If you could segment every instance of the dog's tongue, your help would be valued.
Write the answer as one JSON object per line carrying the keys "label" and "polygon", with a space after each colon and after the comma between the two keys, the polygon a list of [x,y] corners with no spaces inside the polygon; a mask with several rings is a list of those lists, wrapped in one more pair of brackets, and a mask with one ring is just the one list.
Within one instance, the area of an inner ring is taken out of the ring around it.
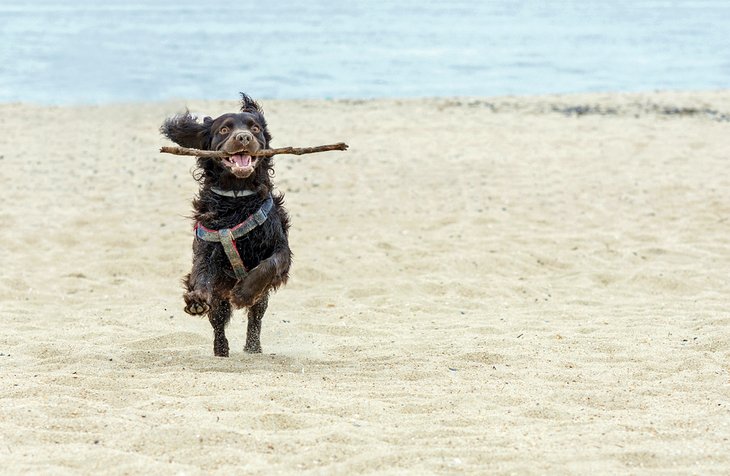
{"label": "dog's tongue", "polygon": [[229,158],[229,159],[235,166],[240,167],[246,167],[250,166],[251,162],[251,156],[249,155],[234,155]]}

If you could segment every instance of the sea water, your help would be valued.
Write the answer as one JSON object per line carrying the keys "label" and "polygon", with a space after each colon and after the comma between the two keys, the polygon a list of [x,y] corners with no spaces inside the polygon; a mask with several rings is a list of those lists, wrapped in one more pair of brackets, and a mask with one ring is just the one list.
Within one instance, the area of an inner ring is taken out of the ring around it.
{"label": "sea water", "polygon": [[672,89],[713,89],[730,87],[730,0],[652,0],[557,1],[463,0],[347,1],[325,0],[238,1],[168,0],[54,0],[18,1],[0,0],[0,102],[23,101],[55,104],[158,100],[181,98],[233,98],[239,90],[260,98],[339,98],[465,96]]}

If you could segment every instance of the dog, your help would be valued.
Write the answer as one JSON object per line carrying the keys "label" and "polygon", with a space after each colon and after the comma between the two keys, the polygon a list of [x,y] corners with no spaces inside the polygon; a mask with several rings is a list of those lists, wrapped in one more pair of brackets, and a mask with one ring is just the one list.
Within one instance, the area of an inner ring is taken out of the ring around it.
{"label": "dog", "polygon": [[207,315],[214,332],[214,356],[225,357],[230,354],[225,329],[233,309],[247,308],[248,320],[245,353],[261,353],[260,332],[270,293],[287,282],[292,258],[288,242],[289,217],[284,205],[283,195],[273,192],[273,165],[271,157],[252,157],[252,153],[269,147],[272,139],[261,106],[245,93],[241,93],[241,112],[222,115],[214,119],[206,116],[201,123],[188,112],[168,118],[160,128],[162,134],[180,146],[205,150],[222,151],[230,155],[226,159],[198,158],[194,176],[200,185],[199,195],[192,202],[195,225],[192,270],[183,280],[185,312],[195,316]]}

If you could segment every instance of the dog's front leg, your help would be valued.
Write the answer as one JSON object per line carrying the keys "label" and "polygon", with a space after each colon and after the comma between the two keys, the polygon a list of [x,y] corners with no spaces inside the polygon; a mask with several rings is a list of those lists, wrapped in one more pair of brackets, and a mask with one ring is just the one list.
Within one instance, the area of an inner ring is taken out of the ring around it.
{"label": "dog's front leg", "polygon": [[191,315],[201,315],[209,311],[212,297],[210,275],[205,257],[201,251],[199,242],[196,239],[193,243],[193,264],[191,272],[184,278],[184,283],[186,290],[183,296],[185,303],[185,312]]}
{"label": "dog's front leg", "polygon": [[283,248],[273,253],[269,258],[262,261],[254,268],[249,273],[245,278],[237,283],[233,289],[231,295],[231,301],[233,305],[239,308],[252,306],[267,293],[270,287],[276,287],[286,281],[291,259],[291,254],[288,248]]}

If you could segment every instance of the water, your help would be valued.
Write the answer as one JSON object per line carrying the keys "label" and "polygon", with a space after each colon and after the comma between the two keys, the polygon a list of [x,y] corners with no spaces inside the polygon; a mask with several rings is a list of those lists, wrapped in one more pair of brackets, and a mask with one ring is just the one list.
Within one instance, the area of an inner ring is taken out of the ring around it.
{"label": "water", "polygon": [[127,1],[123,0],[38,0],[31,2],[0,0],[0,102],[23,101],[59,104],[195,98],[234,98],[240,89],[260,98],[348,98],[527,94],[604,91],[637,91],[663,89],[713,89],[730,87],[730,1],[640,1],[634,0],[572,1],[514,0],[436,2],[428,0],[353,2],[326,0],[254,2],[207,2],[200,0]]}

